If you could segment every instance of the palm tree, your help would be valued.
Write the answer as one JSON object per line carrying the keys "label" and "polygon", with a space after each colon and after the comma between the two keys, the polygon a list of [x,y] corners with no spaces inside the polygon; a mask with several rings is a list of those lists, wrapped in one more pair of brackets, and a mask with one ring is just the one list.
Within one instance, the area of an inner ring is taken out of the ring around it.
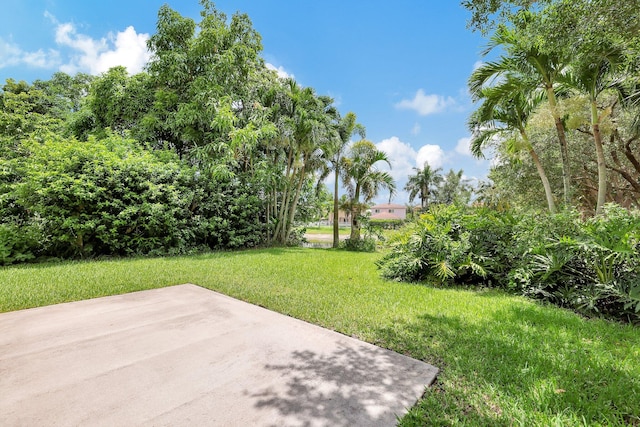
{"label": "palm tree", "polygon": [[323,181],[332,172],[334,172],[334,189],[333,212],[333,248],[339,247],[339,216],[340,204],[338,195],[339,189],[339,184],[342,159],[353,135],[358,134],[362,139],[365,138],[365,127],[356,122],[356,113],[350,112],[341,118],[336,114],[335,131],[335,136],[329,140],[326,149],[328,152],[328,161],[319,179],[319,183]]}
{"label": "palm tree", "polygon": [[600,110],[597,103],[599,95],[609,89],[618,87],[622,80],[621,76],[618,72],[618,67],[624,60],[624,53],[619,49],[603,47],[601,51],[595,52],[588,58],[584,58],[572,66],[562,81],[567,87],[587,96],[589,102],[591,127],[596,151],[598,178],[598,188],[596,210],[596,215],[602,213],[607,187],[607,170],[600,127],[601,121],[607,116],[611,114],[611,107]]}
{"label": "palm tree", "polygon": [[363,196],[363,203],[368,203],[378,194],[381,189],[386,189],[390,191],[390,200],[396,191],[395,182],[389,173],[376,169],[376,163],[385,162],[391,166],[386,153],[377,149],[373,143],[364,139],[353,144],[350,150],[349,156],[342,159],[341,173],[343,182],[347,188],[352,201],[352,216],[350,240],[355,241],[360,239],[360,215],[362,208],[359,196]]}
{"label": "palm tree", "polygon": [[425,162],[423,168],[413,168],[416,173],[414,175],[410,175],[407,183],[404,188],[404,190],[409,192],[409,204],[414,201],[416,196],[419,196],[421,203],[421,210],[425,211],[428,207],[429,200],[431,193],[431,189],[442,181],[442,176],[438,173],[443,170],[440,168],[432,169],[430,165]]}
{"label": "palm tree", "polygon": [[278,187],[274,186],[271,204],[274,210],[275,227],[273,237],[277,243],[286,243],[291,231],[297,206],[304,183],[320,169],[324,162],[324,152],[323,148],[332,136],[332,129],[330,124],[332,113],[330,98],[316,95],[312,88],[301,88],[292,78],[284,81],[265,97],[266,105],[271,109],[272,115],[271,120],[276,123],[277,131],[271,161],[282,164],[282,171],[278,177]]}
{"label": "palm tree", "polygon": [[557,105],[556,89],[558,82],[566,68],[566,63],[556,54],[542,52],[538,47],[519,35],[515,29],[502,26],[495,32],[484,54],[501,45],[506,51],[508,56],[502,56],[496,61],[486,63],[474,71],[469,82],[471,93],[479,93],[483,86],[493,81],[498,81],[508,74],[517,75],[521,82],[523,91],[533,92],[538,88],[542,89],[546,96],[551,114],[554,119],[562,161],[562,170],[564,193],[564,201],[567,206],[570,202],[571,184],[568,149],[564,124]]}
{"label": "palm tree", "polygon": [[489,143],[500,137],[505,141],[512,141],[514,134],[520,137],[523,144],[511,144],[511,150],[517,150],[524,149],[529,153],[535,165],[543,185],[550,213],[557,211],[549,181],[538,155],[534,149],[526,130],[526,125],[529,117],[541,102],[542,98],[539,93],[527,93],[517,76],[509,73],[501,82],[492,87],[486,87],[478,88],[472,95],[475,101],[482,100],[482,104],[472,115],[469,121],[469,126],[472,133],[471,152],[477,158],[483,157],[482,149]]}

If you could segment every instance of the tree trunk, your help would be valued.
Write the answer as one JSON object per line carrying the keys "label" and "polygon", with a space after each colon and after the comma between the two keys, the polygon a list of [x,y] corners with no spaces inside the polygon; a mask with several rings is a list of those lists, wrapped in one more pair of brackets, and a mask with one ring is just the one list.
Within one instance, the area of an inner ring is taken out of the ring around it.
{"label": "tree trunk", "polygon": [[278,194],[277,189],[274,185],[271,196],[272,202],[271,200],[270,220],[268,224],[267,224],[269,236],[268,240],[270,245],[275,236],[275,227],[272,228],[271,224],[272,220],[278,221],[277,220],[279,212],[278,207]]}
{"label": "tree trunk", "polygon": [[599,117],[595,100],[592,100],[591,105],[591,110],[592,128],[597,157],[598,179],[598,191],[596,209],[596,215],[601,215],[605,201],[607,186],[607,180],[606,165],[602,140],[599,124]]}
{"label": "tree trunk", "polygon": [[549,181],[547,177],[541,162],[530,141],[527,135],[523,129],[520,129],[521,136],[526,143],[529,148],[528,149],[531,156],[535,165],[543,185],[550,213],[553,214],[557,213],[557,209],[554,200]]}
{"label": "tree trunk", "polygon": [[431,190],[428,188],[427,188],[424,205],[423,212],[427,212],[429,209],[429,202],[430,204],[429,198],[431,195]]}
{"label": "tree trunk", "polygon": [[633,165],[635,170],[640,174],[640,163],[633,153],[632,149],[631,148],[631,144],[635,139],[636,141],[637,137],[634,137],[625,142],[625,149],[624,153],[627,158],[632,164]]}
{"label": "tree trunk", "polygon": [[356,241],[360,239],[360,225],[359,221],[360,211],[359,198],[360,188],[360,184],[358,183],[355,190],[354,197],[352,204],[352,211],[351,230],[350,239],[352,242]]}
{"label": "tree trunk", "polygon": [[282,231],[284,227],[286,227],[285,221],[289,203],[290,195],[290,188],[292,185],[293,177],[295,176],[295,172],[291,174],[293,154],[290,150],[287,162],[287,166],[285,174],[285,186],[282,197],[282,201],[279,214],[277,220],[276,228],[274,232],[274,237],[277,242],[284,244],[285,242],[281,240]]}
{"label": "tree trunk", "polygon": [[564,203],[566,207],[570,204],[571,184],[570,168],[569,159],[565,129],[557,109],[557,104],[554,90],[552,86],[547,86],[546,91],[552,115],[554,119],[561,153],[564,197]]}
{"label": "tree trunk", "polygon": [[291,192],[289,188],[293,185],[292,182],[288,182],[283,197],[283,203],[279,217],[277,230],[276,237],[276,241],[281,244],[285,244],[287,239],[283,237],[286,233],[286,228],[287,226],[286,221],[288,217],[288,212],[291,196]]}
{"label": "tree trunk", "polygon": [[529,151],[531,155],[541,180],[543,185],[550,213],[553,214],[557,213],[557,209],[554,200],[549,181],[544,170],[539,158],[536,152],[532,147]]}
{"label": "tree trunk", "polygon": [[339,183],[339,168],[336,162],[335,169],[334,197],[333,218],[333,248],[339,248],[339,201],[338,197]]}
{"label": "tree trunk", "polygon": [[[305,174],[306,170],[304,164],[300,171],[300,175],[296,191],[290,205],[289,210],[289,215],[287,225],[285,228],[285,233],[283,236],[283,242],[286,243],[290,235],[295,216],[297,205],[301,191],[302,186],[305,180]],[[305,165],[307,161],[305,157]]]}

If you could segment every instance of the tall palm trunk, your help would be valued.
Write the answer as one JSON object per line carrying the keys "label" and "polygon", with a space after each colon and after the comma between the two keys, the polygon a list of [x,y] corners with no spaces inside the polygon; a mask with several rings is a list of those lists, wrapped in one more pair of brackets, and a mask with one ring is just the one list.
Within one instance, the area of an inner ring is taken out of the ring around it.
{"label": "tall palm trunk", "polygon": [[338,197],[339,183],[339,167],[336,163],[335,170],[334,197],[333,218],[333,247],[338,249],[339,245],[339,201]]}
{"label": "tall palm trunk", "polygon": [[274,232],[274,236],[276,241],[283,244],[287,242],[281,239],[283,232],[283,228],[287,228],[285,223],[286,215],[288,209],[293,177],[291,173],[293,162],[293,150],[290,150],[288,155],[287,166],[285,174],[285,184],[282,196],[282,199],[279,212],[277,218],[276,228]]}
{"label": "tall palm trunk", "polygon": [[[297,206],[301,192],[302,187],[305,180],[305,168],[304,164],[302,168],[299,172],[299,179],[293,199],[289,209],[287,225],[286,225],[284,234],[282,237],[282,241],[286,243],[289,238],[292,228],[294,221]],[[305,164],[308,159],[305,158]]]}
{"label": "tall palm trunk", "polygon": [[571,186],[570,161],[569,162],[568,147],[564,125],[558,111],[556,98],[554,90],[552,86],[547,85],[545,88],[551,112],[554,119],[561,155],[562,171],[564,198],[564,203],[566,207],[570,204]]}
{"label": "tall palm trunk", "polygon": [[360,185],[358,182],[355,189],[352,210],[351,230],[350,239],[353,243],[354,242],[360,239],[360,220],[359,222],[360,214],[360,206],[359,202],[360,190]]}
{"label": "tall palm trunk", "polygon": [[537,154],[532,147],[529,151],[537,170],[543,185],[548,205],[549,211],[552,215],[553,214],[557,213],[557,210],[551,189],[550,184],[542,165],[539,158]]}
{"label": "tall palm trunk", "polygon": [[530,142],[527,133],[522,129],[520,129],[520,133],[523,139],[527,145],[529,153],[531,156],[541,180],[543,185],[550,213],[554,214],[558,212],[554,201],[552,192],[551,187],[549,181],[539,157]]}
{"label": "tall palm trunk", "polygon": [[605,161],[602,138],[599,126],[600,119],[595,100],[591,100],[591,119],[592,129],[596,151],[598,176],[598,189],[596,211],[596,215],[601,215],[605,201],[607,182],[606,162]]}
{"label": "tall palm trunk", "polygon": [[429,185],[427,185],[425,189],[423,201],[422,199],[422,210],[423,212],[427,212],[429,207],[429,203],[430,191]]}

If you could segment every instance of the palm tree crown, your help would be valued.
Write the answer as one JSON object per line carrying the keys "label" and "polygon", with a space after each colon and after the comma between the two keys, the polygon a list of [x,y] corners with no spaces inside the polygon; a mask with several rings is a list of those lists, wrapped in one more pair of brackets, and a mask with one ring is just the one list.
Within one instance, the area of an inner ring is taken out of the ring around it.
{"label": "palm tree crown", "polygon": [[387,155],[382,151],[378,150],[372,142],[365,140],[361,140],[352,145],[348,157],[343,158],[341,170],[342,178],[344,184],[347,189],[352,200],[353,212],[352,221],[351,240],[358,240],[360,237],[360,223],[359,218],[361,210],[360,201],[362,195],[364,203],[370,202],[382,189],[386,189],[390,191],[390,200],[396,191],[395,183],[391,175],[387,172],[378,170],[376,166],[377,162],[384,162],[391,166]]}
{"label": "palm tree crown", "polygon": [[439,168],[433,169],[426,161],[422,169],[418,168],[413,168],[416,174],[410,175],[408,181],[404,188],[404,190],[409,192],[409,202],[411,203],[415,200],[416,196],[419,196],[421,203],[421,209],[424,210],[428,207],[429,199],[433,188],[439,184],[442,180],[440,173],[443,169]]}

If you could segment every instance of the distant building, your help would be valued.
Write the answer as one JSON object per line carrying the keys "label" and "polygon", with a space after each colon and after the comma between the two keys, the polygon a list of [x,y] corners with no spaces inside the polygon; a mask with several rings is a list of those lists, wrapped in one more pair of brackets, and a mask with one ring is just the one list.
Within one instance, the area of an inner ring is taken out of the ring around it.
{"label": "distant building", "polygon": [[370,218],[373,220],[398,220],[405,221],[407,214],[407,210],[406,206],[397,204],[379,204],[381,205],[376,205],[370,208],[371,216]]}
{"label": "distant building", "polygon": [[[340,225],[346,226],[350,226],[351,221],[350,217],[350,213],[339,209],[338,214],[338,221]],[[333,224],[333,211],[330,211],[326,220],[329,226]]]}

